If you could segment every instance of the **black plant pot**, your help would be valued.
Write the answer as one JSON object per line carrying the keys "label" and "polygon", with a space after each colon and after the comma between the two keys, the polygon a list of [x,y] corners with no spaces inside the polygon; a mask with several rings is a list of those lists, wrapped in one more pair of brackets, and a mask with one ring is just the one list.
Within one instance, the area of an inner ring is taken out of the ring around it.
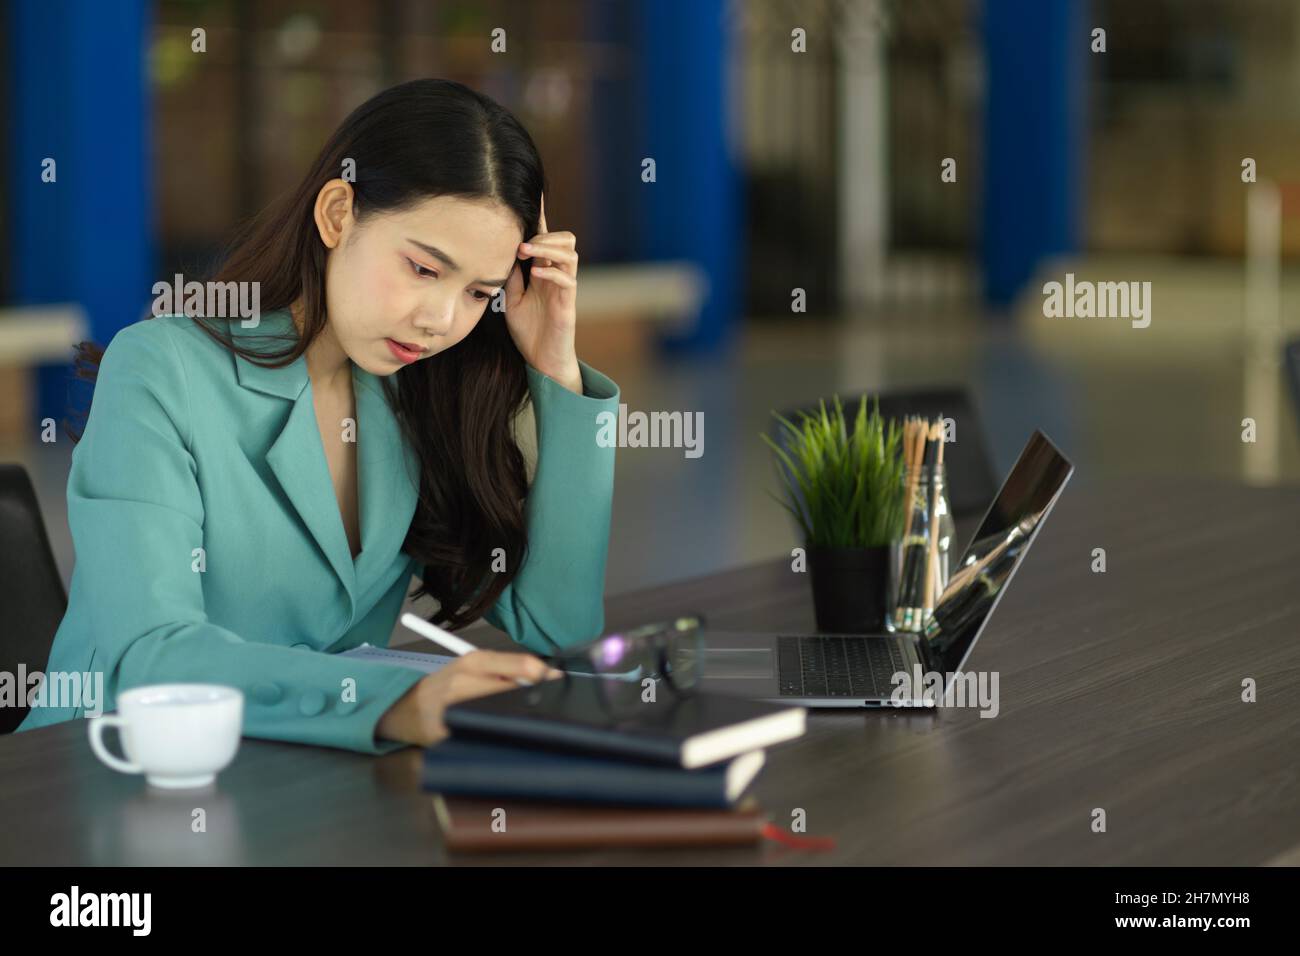
{"label": "black plant pot", "polygon": [[885,631],[885,624],[891,548],[887,546],[867,548],[832,548],[809,546],[807,551],[817,631],[827,633],[879,633]]}

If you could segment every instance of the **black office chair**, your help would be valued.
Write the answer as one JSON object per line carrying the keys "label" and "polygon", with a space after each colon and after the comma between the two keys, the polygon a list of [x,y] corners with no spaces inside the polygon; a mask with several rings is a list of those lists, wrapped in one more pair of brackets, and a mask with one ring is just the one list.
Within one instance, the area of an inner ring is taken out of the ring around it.
{"label": "black office chair", "polygon": [[[0,631],[0,668],[17,678],[19,662],[23,664],[28,674],[46,668],[54,636],[66,609],[66,592],[54,558],[31,480],[21,465],[0,463],[0,605],[7,624]],[[12,733],[27,715],[28,707],[0,707],[0,734]],[[27,686],[17,687],[20,701],[25,701]]]}
{"label": "black office chair", "polygon": [[1300,427],[1300,337],[1287,343],[1284,347],[1284,363],[1291,394],[1292,402],[1298,425]]}
{"label": "black office chair", "polygon": [[[998,489],[977,410],[963,388],[941,387],[879,393],[879,408],[883,419],[901,419],[912,414],[934,419],[941,417],[954,419],[957,441],[948,443],[944,450],[948,497],[955,518],[980,517],[988,508]],[[840,396],[849,429],[854,427],[861,399],[859,395]],[[817,412],[820,404],[813,402],[807,406],[780,413],[793,423],[798,424],[800,411]],[[785,430],[773,419],[771,426],[774,439],[785,448]],[[874,393],[867,393],[867,408],[872,409]]]}

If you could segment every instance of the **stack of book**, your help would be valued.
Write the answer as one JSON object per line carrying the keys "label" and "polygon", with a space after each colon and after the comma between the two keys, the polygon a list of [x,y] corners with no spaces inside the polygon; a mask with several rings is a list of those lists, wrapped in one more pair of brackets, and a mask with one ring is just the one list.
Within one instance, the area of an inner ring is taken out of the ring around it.
{"label": "stack of book", "polygon": [[702,692],[682,696],[661,694],[657,702],[627,705],[626,695],[612,707],[607,684],[600,680],[569,678],[479,698],[451,706],[444,717],[452,737],[425,751],[422,787],[433,793],[434,809],[448,850],[466,852],[549,849],[753,844],[762,839],[767,821],[755,799],[745,794],[763,766],[767,748],[804,734],[806,710]]}

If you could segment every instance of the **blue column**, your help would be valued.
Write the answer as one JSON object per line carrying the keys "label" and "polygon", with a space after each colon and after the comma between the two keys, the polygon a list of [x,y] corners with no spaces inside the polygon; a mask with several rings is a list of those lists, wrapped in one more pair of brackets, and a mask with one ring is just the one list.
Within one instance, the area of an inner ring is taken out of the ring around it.
{"label": "blue column", "polygon": [[[146,72],[151,5],[144,0],[12,0],[4,46],[14,100],[8,115],[11,123],[6,185],[12,189],[10,240],[14,299],[19,305],[79,301],[90,319],[90,337],[104,345],[118,329],[138,318],[150,300],[153,253],[150,227],[148,145],[149,80]],[[46,415],[62,422],[67,395],[67,364],[40,368],[33,427]],[[42,182],[42,164],[46,158],[56,161],[56,182]]]}
{"label": "blue column", "polygon": [[1077,250],[1080,243],[1087,126],[1085,84],[1093,25],[1088,22],[1089,4],[1084,0],[988,0],[984,5],[983,26],[987,79],[982,227],[982,268],[987,301],[995,307],[1009,305],[1045,257]]}
{"label": "blue column", "polygon": [[[641,251],[637,224],[640,195],[639,180],[635,175],[643,148],[638,115],[628,106],[639,93],[639,79],[622,71],[604,70],[593,73],[590,94],[590,133],[581,139],[588,171],[586,215],[593,233],[578,237],[583,256],[594,262],[624,262],[637,259]],[[587,41],[611,49],[633,49],[632,37],[640,26],[635,9],[630,5],[599,0],[586,0],[583,15]]]}
{"label": "blue column", "polygon": [[[744,260],[739,175],[728,142],[729,98],[739,92],[729,89],[727,68],[730,39],[722,0],[656,0],[638,3],[635,38],[640,50],[640,98],[645,116],[637,163],[626,172],[628,187],[638,189],[640,257],[653,260],[690,259],[707,273],[710,290],[697,324],[690,332],[664,341],[669,350],[711,350],[725,343],[741,313],[739,267]],[[646,156],[655,159],[657,182],[641,183],[640,160]]]}

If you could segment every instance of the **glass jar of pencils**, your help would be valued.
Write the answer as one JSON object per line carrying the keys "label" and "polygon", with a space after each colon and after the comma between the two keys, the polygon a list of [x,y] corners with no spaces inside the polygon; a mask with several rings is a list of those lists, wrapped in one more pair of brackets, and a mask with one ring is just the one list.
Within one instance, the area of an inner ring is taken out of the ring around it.
{"label": "glass jar of pencils", "polygon": [[943,463],[920,465],[911,487],[910,504],[903,537],[894,544],[896,554],[890,564],[889,600],[886,627],[891,632],[920,632],[925,628],[950,577],[950,559],[955,530],[946,487],[946,470]]}

